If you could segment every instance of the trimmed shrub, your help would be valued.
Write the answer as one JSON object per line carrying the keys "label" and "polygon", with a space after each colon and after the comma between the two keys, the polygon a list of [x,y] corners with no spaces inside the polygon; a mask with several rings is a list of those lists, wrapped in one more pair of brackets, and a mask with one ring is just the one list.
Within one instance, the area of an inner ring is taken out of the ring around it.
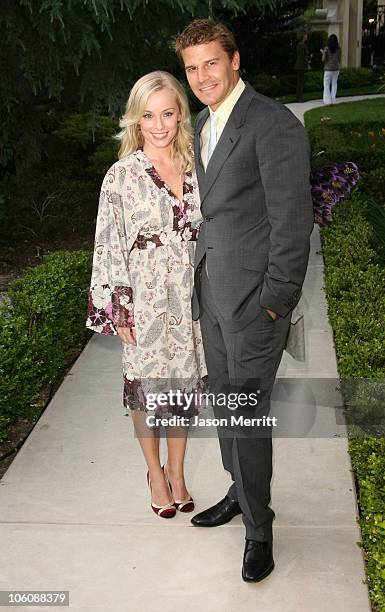
{"label": "trimmed shrub", "polygon": [[355,123],[347,124],[343,122],[329,121],[328,110],[326,108],[318,124],[315,124],[308,130],[313,154],[323,153],[314,158],[314,166],[319,166],[329,162],[338,163],[349,160],[358,164],[360,171],[365,173],[372,172],[374,167],[379,176],[383,176],[380,169],[385,167],[385,121],[378,120],[365,123],[360,119]]}
{"label": "trimmed shrub", "polygon": [[323,71],[310,71],[305,74],[304,92],[321,92],[323,89],[323,80],[324,76]]}
{"label": "trimmed shrub", "polygon": [[[383,187],[384,181],[385,112],[382,99],[359,103],[355,102],[330,109],[317,109],[305,115],[314,154],[323,149],[326,154],[313,158],[314,164],[351,160],[361,165],[363,177],[349,200],[345,200],[334,206],[332,226],[320,229],[325,265],[325,284],[329,317],[333,329],[339,373],[342,379],[354,379],[358,391],[351,404],[350,382],[341,386],[346,403],[350,435],[349,448],[356,480],[363,548],[366,562],[367,582],[374,610],[385,611],[385,448],[383,406],[385,367],[385,267],[376,230],[368,220],[374,203],[379,204],[384,197]],[[363,379],[372,379],[370,389]],[[321,121],[328,116],[327,123]]]}
{"label": "trimmed shrub", "polygon": [[361,190],[378,201],[382,201],[385,205],[385,165],[369,171],[363,176],[360,185],[360,190]]}
{"label": "trimmed shrub", "polygon": [[378,80],[378,76],[373,70],[369,68],[357,67],[345,67],[340,69],[338,84],[339,88],[344,89],[353,88],[367,85],[376,83]]}
{"label": "trimmed shrub", "polygon": [[275,76],[270,75],[263,73],[261,73],[253,78],[252,84],[256,91],[260,93],[269,97],[273,97],[279,95],[277,94],[282,93],[280,79]]}
{"label": "trimmed shrub", "polygon": [[[367,86],[376,83],[379,77],[374,73],[372,69],[364,68],[344,68],[346,67],[340,69],[338,81],[338,89],[347,89]],[[304,90],[310,92],[323,90],[323,70],[319,71],[310,71],[306,74]]]}
{"label": "trimmed shrub", "polygon": [[[336,205],[331,226],[321,230],[323,250],[325,260],[326,290],[330,321],[333,328],[340,377],[345,378],[378,378],[384,395],[385,355],[385,266],[376,263],[376,252],[372,245],[373,231],[365,216],[365,201],[356,193],[350,201],[344,201]],[[374,609],[379,611],[385,608],[385,437],[378,438],[366,437],[349,438],[349,446],[353,468],[355,473],[360,513],[360,524],[366,565],[367,581]],[[367,391],[361,399],[362,414],[358,414],[366,431],[371,419],[370,400]],[[378,425],[379,429],[384,428],[382,408]],[[357,424],[357,414],[354,414],[354,423]],[[375,413],[378,418],[378,401]]]}
{"label": "trimmed shrub", "polygon": [[279,95],[282,95],[280,96],[291,94],[296,91],[296,82],[297,76],[293,73],[289,73],[291,74],[281,75],[279,77],[280,88]]}
{"label": "trimmed shrub", "polygon": [[91,253],[82,251],[74,252],[58,251],[45,257],[42,264],[26,270],[23,276],[12,283],[7,294],[8,299],[1,305],[0,312],[0,442],[5,436],[5,427],[30,410],[44,385],[48,383],[52,383],[65,366],[70,356],[78,352],[90,335],[85,326],[87,297],[91,268]]}
{"label": "trimmed shrub", "polygon": [[343,201],[334,207],[333,216],[333,224],[328,228],[322,229],[322,241],[325,253],[326,269],[326,287],[329,309],[329,317],[334,333],[339,372],[345,378],[360,377],[364,378],[383,377],[385,373],[385,308],[385,267],[376,262],[376,252],[373,246],[373,231],[365,216],[365,209],[368,204],[356,192],[350,200]]}
{"label": "trimmed shrub", "polygon": [[[265,73],[266,67],[264,66],[263,71],[256,73],[255,71],[248,79],[257,91],[271,97],[286,95],[295,92],[296,84],[296,75],[292,66],[286,66],[286,70],[282,73],[278,72],[274,74]],[[372,85],[379,82],[379,76],[374,70],[366,68],[341,68],[339,76],[339,81],[338,85],[339,89],[350,89]],[[307,71],[305,75],[304,92],[322,92],[324,75],[322,67],[317,65],[317,69],[314,71],[314,57],[312,60],[312,70]]]}
{"label": "trimmed shrub", "polygon": [[385,519],[384,506],[385,496],[384,492],[385,488],[385,438],[377,439],[365,438],[350,441],[350,450],[353,468],[359,483],[359,491],[361,512],[360,525],[365,548],[365,556],[367,567],[367,581],[374,609],[382,612],[385,608]]}

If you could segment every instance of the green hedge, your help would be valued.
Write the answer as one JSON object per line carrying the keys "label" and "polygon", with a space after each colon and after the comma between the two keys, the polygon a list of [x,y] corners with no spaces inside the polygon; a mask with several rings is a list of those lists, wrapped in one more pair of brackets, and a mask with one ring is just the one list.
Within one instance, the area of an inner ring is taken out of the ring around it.
{"label": "green hedge", "polygon": [[365,127],[361,124],[359,127],[351,126],[353,128],[345,132],[342,127],[337,126],[333,127],[326,124],[313,129],[312,132],[312,139],[313,151],[318,153],[323,151],[316,161],[317,166],[325,163],[325,160],[339,162],[348,160],[355,161],[362,172],[368,172],[375,168],[379,168],[385,166],[385,135],[381,131],[383,126],[378,122],[375,123],[368,123]]}
{"label": "green hedge", "polygon": [[3,302],[0,309],[0,441],[5,438],[7,425],[16,421],[19,416],[29,413],[44,385],[53,381],[63,369],[71,356],[83,346],[90,334],[85,327],[86,306],[91,267],[91,253],[82,251],[74,252],[58,251],[45,257],[42,264],[26,270],[23,276],[13,282],[7,293],[8,299]]}
{"label": "green hedge", "polygon": [[[364,214],[365,203],[356,195],[349,202],[340,202],[333,214],[333,225],[321,231],[325,266],[325,284],[330,320],[333,329],[340,377],[348,378],[385,378],[385,267],[376,262],[376,253],[371,244],[373,231]],[[385,438],[350,438],[349,445],[352,462],[358,486],[358,495],[363,546],[365,551],[367,579],[371,598],[376,610],[385,610]]]}
{"label": "green hedge", "polygon": [[339,372],[340,376],[346,378],[361,378],[385,377],[385,267],[376,261],[376,252],[373,246],[373,231],[365,216],[366,203],[358,193],[350,199],[335,207],[332,226],[322,230],[322,238],[326,267],[326,275],[325,284],[329,309],[329,317],[334,333]]}
{"label": "green hedge", "polygon": [[385,515],[384,511],[385,485],[384,481],[385,467],[385,439],[354,439],[350,441],[350,450],[353,468],[359,483],[359,494],[361,513],[360,523],[365,551],[367,567],[367,580],[374,609],[383,612],[385,608]]}
{"label": "green hedge", "polygon": [[[321,234],[325,266],[325,284],[329,317],[333,329],[339,374],[344,379],[357,379],[359,389],[360,379],[370,379],[383,390],[385,374],[385,263],[380,251],[375,229],[367,218],[372,204],[384,202],[385,150],[385,109],[384,100],[374,100],[342,104],[332,108],[320,108],[306,113],[305,120],[314,153],[324,150],[324,155],[314,158],[314,165],[335,161],[349,160],[359,162],[363,171],[363,177],[351,198],[341,202],[334,208],[332,226],[321,229]],[[381,437],[351,437],[348,443],[356,479],[363,547],[366,561],[367,581],[374,610],[385,611],[385,439]],[[350,431],[354,433],[358,415],[365,426],[370,420],[372,407],[369,389],[364,395],[359,390],[359,406],[361,413],[354,413],[355,422]],[[383,422],[376,425],[378,431],[383,431]],[[355,139],[352,132],[361,133]]]}
{"label": "green hedge", "polygon": [[[282,96],[295,92],[296,86],[296,75],[292,69],[282,74],[273,75],[265,73],[262,71],[248,78],[255,89],[259,92],[270,97]],[[379,80],[379,75],[371,69],[365,68],[341,68],[339,78],[338,85],[339,89],[351,89],[376,84]],[[323,70],[310,70],[305,75],[304,92],[323,92]]]}
{"label": "green hedge", "polygon": [[[338,87],[341,89],[346,89],[359,87],[375,83],[378,77],[371,69],[365,68],[341,68],[340,71],[338,81]],[[306,75],[305,80],[304,91],[323,91],[323,78],[324,74],[323,71],[309,71]]]}

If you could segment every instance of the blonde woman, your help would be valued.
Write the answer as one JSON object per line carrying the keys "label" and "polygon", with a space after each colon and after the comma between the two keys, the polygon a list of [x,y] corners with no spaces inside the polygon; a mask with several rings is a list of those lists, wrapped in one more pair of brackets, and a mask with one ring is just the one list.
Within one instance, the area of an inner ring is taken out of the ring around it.
{"label": "blonde woman", "polygon": [[[199,323],[192,320],[191,311],[195,244],[201,218],[196,177],[193,171],[192,134],[187,98],[181,85],[170,73],[157,71],[141,77],[132,88],[121,123],[119,160],[108,171],[102,184],[97,222],[87,326],[97,332],[109,335],[118,334],[123,343],[124,405],[130,410],[148,468],[147,479],[150,487],[152,509],[159,517],[172,518],[178,511],[193,512],[194,502],[187,489],[184,478],[184,462],[189,418],[197,412],[196,402],[189,405],[182,401],[177,391],[189,392],[196,398],[206,372]],[[167,465],[161,468],[159,452],[159,419],[174,417],[174,426],[167,426]]]}

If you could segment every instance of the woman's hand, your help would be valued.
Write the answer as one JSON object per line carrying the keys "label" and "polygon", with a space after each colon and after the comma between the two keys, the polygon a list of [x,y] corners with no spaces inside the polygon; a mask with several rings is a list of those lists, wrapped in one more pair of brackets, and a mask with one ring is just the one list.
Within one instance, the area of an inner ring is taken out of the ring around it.
{"label": "woman's hand", "polygon": [[117,327],[117,332],[119,336],[122,341],[129,344],[136,345],[136,332],[134,326],[133,328],[123,327]]}
{"label": "woman's hand", "polygon": [[266,310],[269,315],[274,321],[276,320],[278,315],[273,311],[272,310],[267,308]]}

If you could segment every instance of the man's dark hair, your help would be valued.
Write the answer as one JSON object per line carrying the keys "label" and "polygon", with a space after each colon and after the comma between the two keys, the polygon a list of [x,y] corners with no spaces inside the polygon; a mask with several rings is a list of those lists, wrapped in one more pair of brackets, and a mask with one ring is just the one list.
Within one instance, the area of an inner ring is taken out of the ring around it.
{"label": "man's dark hair", "polygon": [[182,60],[182,52],[185,48],[197,45],[204,44],[217,40],[220,42],[222,48],[228,55],[231,60],[238,48],[234,35],[228,27],[222,23],[214,21],[210,19],[196,19],[186,26],[182,33],[175,38],[175,50],[180,60]]}

